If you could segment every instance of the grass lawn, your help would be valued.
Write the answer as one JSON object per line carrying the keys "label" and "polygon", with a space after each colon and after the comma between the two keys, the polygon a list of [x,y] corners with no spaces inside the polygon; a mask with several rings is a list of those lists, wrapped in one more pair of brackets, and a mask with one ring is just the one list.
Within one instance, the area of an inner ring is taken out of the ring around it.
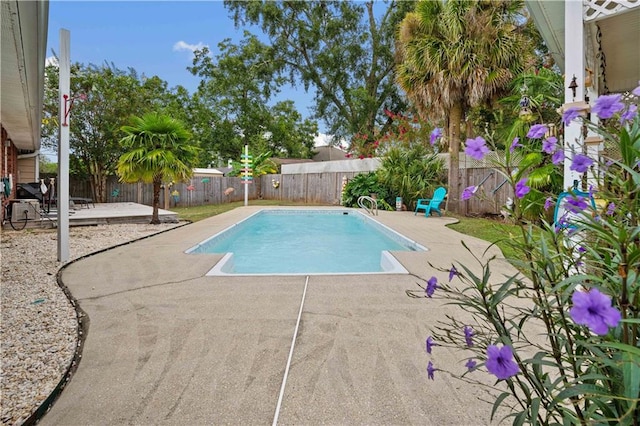
{"label": "grass lawn", "polygon": [[490,219],[460,216],[451,213],[447,213],[448,215],[456,218],[460,221],[455,224],[449,225],[450,228],[463,234],[473,236],[496,244],[501,250],[506,259],[510,259],[517,258],[516,253],[509,244],[509,242],[518,241],[522,241],[522,235],[520,227],[513,224],[498,221]]}
{"label": "grass lawn", "polygon": [[[213,205],[207,205],[188,207],[173,207],[169,210],[178,213],[180,220],[186,220],[196,222],[234,209],[244,205],[244,200],[235,202]],[[310,205],[306,203],[301,203],[281,202],[277,200],[250,200],[251,206],[293,206],[297,205],[304,206]]]}
{"label": "grass lawn", "polygon": [[[514,225],[489,219],[475,218],[454,215],[447,213],[451,216],[457,218],[459,222],[449,227],[461,233],[479,238],[496,244],[502,251],[506,258],[515,258],[515,253],[506,243],[515,239],[521,239],[520,228]],[[213,216],[217,215],[244,205],[244,201],[240,201],[223,204],[186,207],[174,207],[171,210],[179,214],[180,220],[187,220],[195,222]],[[284,205],[295,205],[288,202],[286,203],[275,200],[251,200],[251,205],[265,206]],[[304,203],[299,203],[298,205],[309,205]]]}
{"label": "grass lawn", "polygon": [[[186,220],[196,222],[234,209],[244,205],[243,201],[234,202],[214,205],[207,205],[187,207],[173,207],[169,210],[178,213],[180,220]],[[274,205],[282,205],[276,200],[251,200],[251,205],[263,205],[267,206]]]}

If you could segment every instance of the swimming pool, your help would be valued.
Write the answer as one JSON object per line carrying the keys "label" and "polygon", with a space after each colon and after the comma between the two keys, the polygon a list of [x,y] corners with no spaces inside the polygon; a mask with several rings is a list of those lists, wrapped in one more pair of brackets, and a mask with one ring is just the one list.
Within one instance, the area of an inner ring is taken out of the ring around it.
{"label": "swimming pool", "polygon": [[424,251],[426,248],[354,209],[320,210],[265,210],[258,212],[187,250],[190,254],[225,253],[223,257],[206,275],[292,275],[409,273],[389,251]]}

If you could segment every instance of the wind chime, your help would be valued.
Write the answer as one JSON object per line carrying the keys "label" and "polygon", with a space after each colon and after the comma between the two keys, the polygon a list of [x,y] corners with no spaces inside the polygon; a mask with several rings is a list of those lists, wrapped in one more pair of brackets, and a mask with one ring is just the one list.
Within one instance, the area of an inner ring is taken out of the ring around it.
{"label": "wind chime", "polygon": [[519,117],[524,121],[528,123],[532,120],[533,114],[530,108],[531,106],[531,101],[528,95],[528,87],[525,79],[523,86],[520,90],[521,94],[521,98],[519,102],[520,109],[519,113]]}

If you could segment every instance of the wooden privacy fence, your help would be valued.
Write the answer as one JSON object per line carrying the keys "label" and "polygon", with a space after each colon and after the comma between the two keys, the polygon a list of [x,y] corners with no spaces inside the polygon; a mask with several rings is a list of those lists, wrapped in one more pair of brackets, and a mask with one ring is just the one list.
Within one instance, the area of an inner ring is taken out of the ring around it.
{"label": "wooden privacy fence", "polygon": [[461,185],[460,195],[467,186],[479,186],[478,190],[474,196],[468,200],[459,202],[461,210],[459,213],[465,215],[499,214],[501,209],[507,204],[507,199],[514,197],[512,189],[506,182],[504,176],[495,169],[489,168],[468,168],[466,169],[460,169],[459,181]]}
{"label": "wooden privacy fence", "polygon": [[[261,198],[265,199],[321,205],[340,205],[343,178],[350,180],[360,172],[325,172],[323,173],[288,174],[264,175],[256,178],[248,187],[250,200]],[[164,208],[167,195],[169,200],[168,207],[181,206],[192,206],[227,203],[244,200],[244,185],[239,177],[194,177],[189,182],[173,184],[170,188],[161,190],[159,207]],[[466,186],[481,185],[474,198],[460,203],[463,214],[498,214],[509,198],[514,196],[509,185],[503,184],[504,178],[497,170],[488,167],[460,169],[461,192]],[[152,185],[139,183],[130,184],[118,182],[114,176],[107,183],[107,202],[133,202],[146,205],[152,205]],[[89,182],[72,180],[70,184],[71,196],[92,198]],[[177,199],[170,194],[178,191]]]}

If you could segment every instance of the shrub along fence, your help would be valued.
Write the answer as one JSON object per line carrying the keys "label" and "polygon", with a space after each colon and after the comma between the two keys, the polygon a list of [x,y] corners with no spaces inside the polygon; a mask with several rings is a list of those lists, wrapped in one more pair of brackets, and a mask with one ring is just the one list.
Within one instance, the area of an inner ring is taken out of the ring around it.
{"label": "shrub along fence", "polygon": [[[325,172],[323,173],[283,174],[265,175],[255,178],[254,182],[248,185],[248,199],[266,199],[322,205],[340,205],[343,181],[352,178],[360,172]],[[172,184],[169,188],[163,188],[160,195],[160,207],[189,206],[225,203],[244,200],[244,185],[239,177],[194,177],[189,182]],[[513,196],[511,188],[503,182],[505,178],[492,168],[460,168],[460,181],[463,187],[474,185],[480,185],[477,196],[467,201],[461,202],[462,214],[498,214],[509,198]],[[151,184],[136,183],[132,184],[118,182],[117,177],[111,177],[107,184],[107,202],[133,202],[152,206],[153,189]],[[72,179],[70,183],[71,196],[92,198],[89,182]],[[177,190],[177,197],[170,195]],[[432,195],[425,193],[425,198]]]}

